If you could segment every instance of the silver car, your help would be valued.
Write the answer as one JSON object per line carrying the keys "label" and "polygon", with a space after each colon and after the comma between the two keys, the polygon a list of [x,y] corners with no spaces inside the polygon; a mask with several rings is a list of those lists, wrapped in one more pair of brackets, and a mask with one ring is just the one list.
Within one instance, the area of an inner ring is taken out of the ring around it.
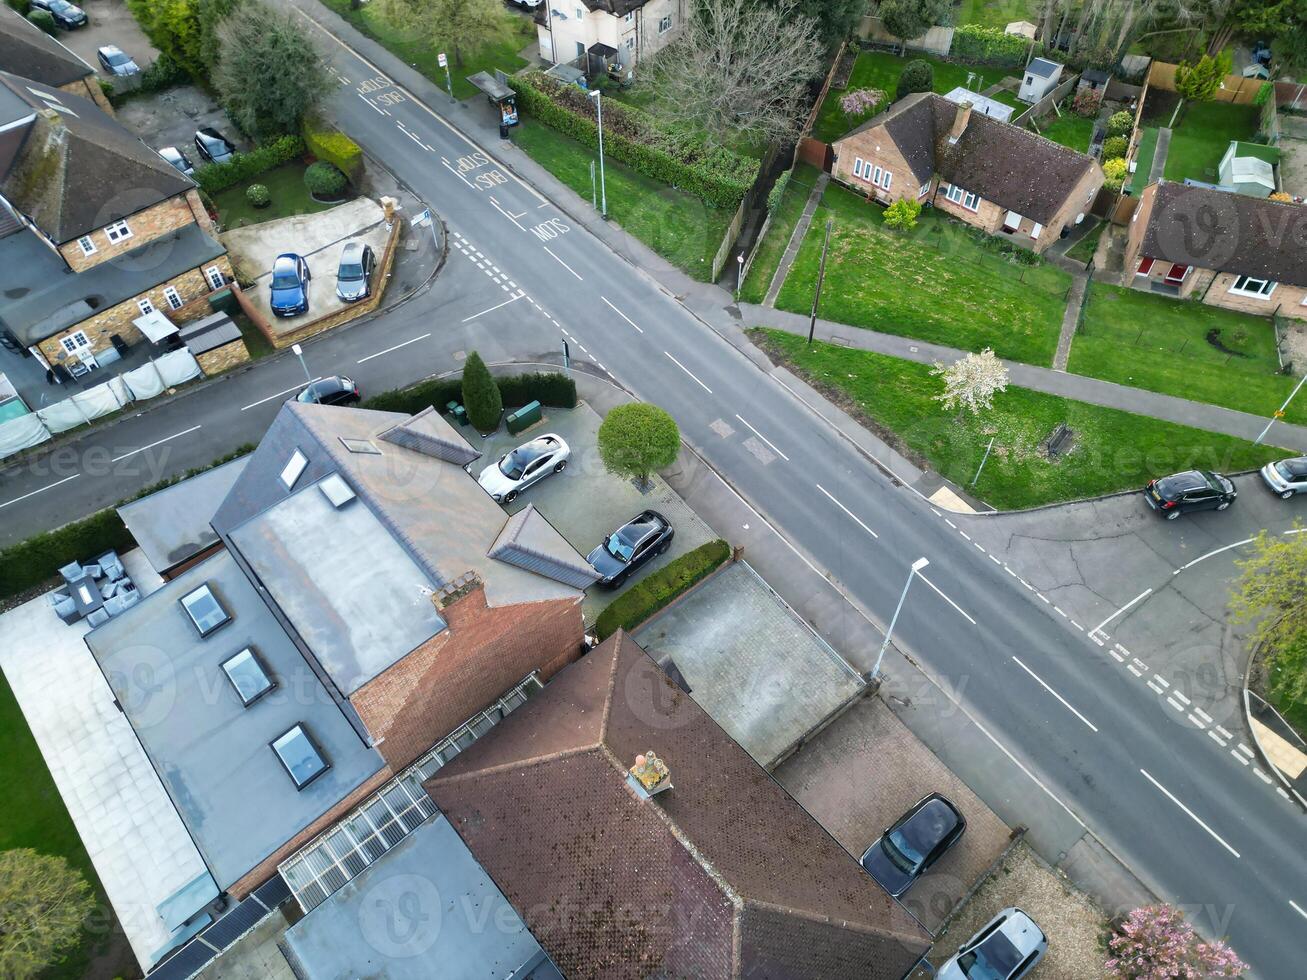
{"label": "silver car", "polygon": [[1288,499],[1298,493],[1307,492],[1307,457],[1297,457],[1269,463],[1261,469],[1261,475],[1269,488],[1283,499]]}
{"label": "silver car", "polygon": [[1003,910],[961,947],[957,954],[942,965],[937,973],[938,980],[1019,980],[1030,973],[1047,952],[1048,942],[1043,932],[1025,912],[1014,906]]}
{"label": "silver car", "polygon": [[350,241],[344,245],[339,262],[337,276],[337,297],[343,301],[352,302],[367,298],[371,293],[375,260],[373,250],[369,245],[356,241]]}

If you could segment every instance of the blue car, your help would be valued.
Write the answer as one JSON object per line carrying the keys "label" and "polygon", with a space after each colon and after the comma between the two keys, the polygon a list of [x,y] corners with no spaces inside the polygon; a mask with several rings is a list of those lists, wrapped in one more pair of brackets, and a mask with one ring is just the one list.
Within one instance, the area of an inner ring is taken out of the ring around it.
{"label": "blue car", "polygon": [[309,312],[308,288],[311,277],[308,265],[304,258],[294,253],[283,253],[276,258],[272,269],[270,304],[273,314],[284,317],[296,316]]}

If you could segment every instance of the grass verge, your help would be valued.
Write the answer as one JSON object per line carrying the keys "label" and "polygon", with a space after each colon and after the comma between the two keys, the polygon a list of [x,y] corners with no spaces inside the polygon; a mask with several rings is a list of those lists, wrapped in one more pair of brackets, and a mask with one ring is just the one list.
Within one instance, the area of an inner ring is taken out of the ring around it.
{"label": "grass verge", "polygon": [[1215,102],[1188,104],[1172,134],[1163,177],[1179,182],[1187,178],[1212,182],[1217,180],[1220,160],[1232,140],[1249,140],[1257,130],[1260,109],[1254,106]]}
{"label": "grass verge", "polygon": [[741,291],[741,301],[757,304],[764,300],[768,289],[801,216],[815,181],[819,178],[821,172],[809,164],[801,163],[794,170],[781,201],[773,215],[765,236],[758,246],[757,252]]}
{"label": "grass verge", "polygon": [[[212,199],[219,212],[221,226],[225,231],[301,214],[312,214],[330,210],[335,204],[317,202],[308,192],[303,179],[306,167],[298,162],[280,166],[213,195]],[[271,200],[267,207],[260,209],[252,206],[245,195],[249,186],[261,184],[268,188]]]}
{"label": "grass verge", "polygon": [[[1154,475],[1197,466],[1230,471],[1250,469],[1285,454],[1275,449],[1179,425],[1012,386],[996,397],[993,410],[978,417],[945,412],[935,398],[943,386],[928,365],[822,343],[807,346],[805,338],[774,330],[754,330],[750,335],[767,351],[865,421],[868,426],[905,453],[1000,509],[1022,508],[1140,488]],[[1072,451],[1054,463],[1047,460],[1038,447],[1062,421],[1076,433]],[[975,487],[971,485],[991,437],[995,445]]]}
{"label": "grass verge", "polygon": [[1010,23],[1018,21],[1039,22],[1039,5],[1031,0],[963,0],[956,14],[956,25],[973,24],[1004,28]]}
{"label": "grass verge", "polygon": [[1065,253],[1068,258],[1085,266],[1094,255],[1101,237],[1106,230],[1106,224],[1100,224],[1096,227],[1091,228]]}

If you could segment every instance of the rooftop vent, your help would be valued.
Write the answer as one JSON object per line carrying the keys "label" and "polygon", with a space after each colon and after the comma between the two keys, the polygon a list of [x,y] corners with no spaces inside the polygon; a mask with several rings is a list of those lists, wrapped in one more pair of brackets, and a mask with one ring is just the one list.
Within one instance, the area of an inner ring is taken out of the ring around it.
{"label": "rooftop vent", "polygon": [[641,798],[647,799],[672,787],[669,767],[650,750],[646,753],[636,756],[635,763],[628,771],[628,782]]}
{"label": "rooftop vent", "polygon": [[333,473],[321,480],[318,485],[321,492],[337,510],[356,498],[355,493],[343,479],[337,474]]}

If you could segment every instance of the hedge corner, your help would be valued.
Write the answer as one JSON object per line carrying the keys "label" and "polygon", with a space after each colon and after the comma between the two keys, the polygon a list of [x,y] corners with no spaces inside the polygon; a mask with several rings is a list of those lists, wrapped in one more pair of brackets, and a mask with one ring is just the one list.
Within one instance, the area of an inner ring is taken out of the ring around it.
{"label": "hedge corner", "polygon": [[725,540],[717,539],[701,546],[672,561],[662,568],[648,575],[615,598],[596,618],[595,628],[600,640],[605,640],[619,629],[630,631],[665,607],[731,558],[731,547]]}

